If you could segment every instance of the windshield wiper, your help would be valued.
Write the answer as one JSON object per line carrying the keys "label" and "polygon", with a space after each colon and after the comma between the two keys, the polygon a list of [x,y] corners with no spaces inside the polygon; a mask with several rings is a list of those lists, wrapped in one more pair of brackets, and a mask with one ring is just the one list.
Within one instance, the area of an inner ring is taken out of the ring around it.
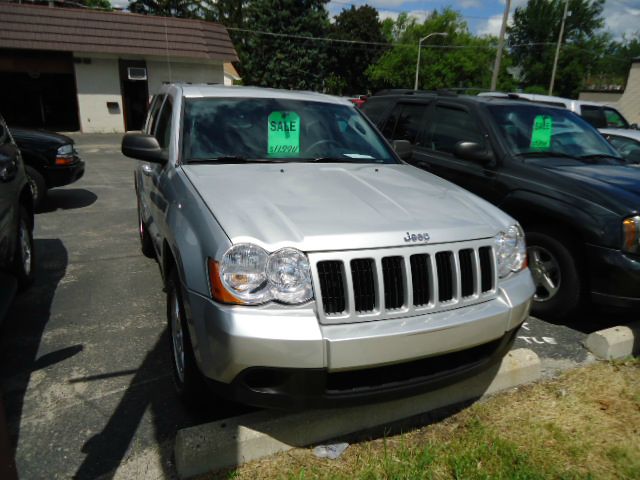
{"label": "windshield wiper", "polygon": [[581,159],[581,157],[577,157],[563,152],[553,151],[531,151],[527,152],[519,153],[518,156],[527,157],[556,157],[576,159]]}
{"label": "windshield wiper", "polygon": [[305,161],[315,163],[368,163],[372,162],[377,163],[381,162],[372,158],[359,158],[345,157],[341,157],[323,156],[325,157],[320,157],[305,159]]}
{"label": "windshield wiper", "polygon": [[625,163],[624,158],[609,154],[587,154],[589,155],[585,155],[578,157],[581,159],[587,160],[596,159],[612,159],[622,163]]}
{"label": "windshield wiper", "polygon": [[228,156],[223,156],[210,158],[200,159],[190,159],[186,164],[203,164],[226,163],[226,164],[233,163],[282,163],[287,160],[275,159],[249,158],[242,156],[236,156],[230,155]]}

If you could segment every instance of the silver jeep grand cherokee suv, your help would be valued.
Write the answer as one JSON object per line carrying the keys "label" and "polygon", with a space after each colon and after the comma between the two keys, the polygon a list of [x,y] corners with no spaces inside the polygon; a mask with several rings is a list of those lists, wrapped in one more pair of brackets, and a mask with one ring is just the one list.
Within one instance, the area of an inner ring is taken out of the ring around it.
{"label": "silver jeep grand cherokee suv", "polygon": [[296,408],[344,405],[413,394],[471,375],[500,359],[512,343],[516,330],[527,317],[534,288],[527,268],[523,231],[512,218],[469,192],[401,161],[365,116],[345,100],[319,94],[255,88],[168,84],[153,100],[143,133],[128,133],[122,141],[123,154],[143,161],[134,173],[143,253],[158,258],[165,283],[175,383],[186,399],[201,396],[204,383],[235,401],[262,406]]}

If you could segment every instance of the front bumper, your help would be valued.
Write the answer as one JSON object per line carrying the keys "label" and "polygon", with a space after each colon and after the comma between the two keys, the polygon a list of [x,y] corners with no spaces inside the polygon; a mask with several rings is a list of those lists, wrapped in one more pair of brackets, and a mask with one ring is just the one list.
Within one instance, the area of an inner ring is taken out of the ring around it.
{"label": "front bumper", "polygon": [[48,189],[49,188],[59,187],[73,183],[78,180],[84,175],[85,169],[85,162],[78,157],[77,158],[77,162],[69,165],[61,166],[51,166],[46,169],[45,178]]}
{"label": "front bumper", "polygon": [[200,369],[216,390],[228,397],[253,405],[275,407],[323,407],[375,401],[431,389],[475,373],[497,361],[510,346],[515,330],[528,316],[534,285],[527,270],[501,282],[497,298],[483,303],[437,313],[367,322],[335,325],[319,325],[315,309],[315,303],[296,308],[286,308],[273,305],[254,308],[220,305],[194,292],[188,292],[187,313],[192,341]]}
{"label": "front bumper", "polygon": [[586,246],[587,259],[590,271],[591,291],[591,298],[597,303],[614,307],[640,309],[640,257],[623,253],[619,250],[591,245]]}

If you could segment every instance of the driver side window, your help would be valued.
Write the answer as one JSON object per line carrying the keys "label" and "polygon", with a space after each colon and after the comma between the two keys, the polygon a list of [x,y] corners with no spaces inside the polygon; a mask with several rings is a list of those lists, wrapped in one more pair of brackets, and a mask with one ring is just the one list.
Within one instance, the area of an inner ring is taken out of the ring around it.
{"label": "driver side window", "polygon": [[437,105],[435,109],[434,121],[431,129],[430,148],[436,151],[453,154],[456,144],[461,141],[474,142],[485,146],[485,140],[474,118],[467,111],[453,107],[441,105]]}

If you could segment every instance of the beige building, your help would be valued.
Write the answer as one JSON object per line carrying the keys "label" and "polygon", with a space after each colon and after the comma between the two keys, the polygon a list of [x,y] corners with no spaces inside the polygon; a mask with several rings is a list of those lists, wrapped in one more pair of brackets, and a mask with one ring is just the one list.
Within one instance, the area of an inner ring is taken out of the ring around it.
{"label": "beige building", "polygon": [[120,132],[139,129],[143,122],[150,95],[154,94],[164,82],[225,83],[224,63],[238,60],[227,31],[222,25],[201,21],[81,9],[56,8],[0,2],[0,110],[10,126],[42,127],[57,130],[92,132]]}
{"label": "beige building", "polygon": [[630,123],[635,123],[640,124],[640,57],[633,59],[624,92],[592,91],[585,91],[580,93],[579,100],[594,101],[608,104],[613,106],[620,110]]}

